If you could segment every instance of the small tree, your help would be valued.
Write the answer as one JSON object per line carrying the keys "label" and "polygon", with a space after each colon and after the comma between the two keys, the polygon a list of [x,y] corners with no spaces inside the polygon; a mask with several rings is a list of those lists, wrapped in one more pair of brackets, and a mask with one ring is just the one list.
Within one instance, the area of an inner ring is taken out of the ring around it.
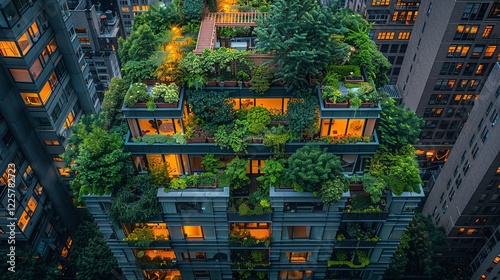
{"label": "small tree", "polygon": [[188,102],[193,111],[196,116],[204,121],[207,125],[211,125],[216,126],[230,123],[233,121],[234,115],[233,105],[229,101],[229,93],[225,92],[217,92],[191,91],[187,91],[188,98]]}
{"label": "small tree", "polygon": [[398,150],[407,145],[412,145],[417,143],[421,128],[423,125],[423,119],[408,108],[405,111],[402,106],[396,105],[393,99],[388,98],[382,104],[382,109],[381,116],[377,130],[380,134],[380,148],[386,151],[393,151]]}
{"label": "small tree", "polygon": [[78,273],[76,278],[77,280],[98,279],[118,279],[114,276],[116,273],[116,269],[118,268],[116,259],[111,252],[102,234],[96,224],[91,222],[85,221],[79,227],[76,233],[73,237],[73,243],[69,258],[70,265],[75,268]]}
{"label": "small tree", "polygon": [[321,187],[319,194],[323,202],[329,204],[334,203],[341,199],[343,194],[348,191],[349,187],[349,180],[342,175],[337,177],[332,180],[325,182]]}
{"label": "small tree", "polygon": [[228,162],[225,172],[230,178],[230,185],[232,189],[238,189],[250,185],[250,180],[247,174],[247,169],[248,161],[242,158],[236,157],[229,163]]}
{"label": "small tree", "polygon": [[307,98],[293,99],[288,102],[287,112],[287,116],[286,120],[288,121],[289,125],[290,132],[296,137],[302,138],[304,131],[314,126],[314,125],[317,120],[317,116],[316,107],[318,102],[316,98],[310,97],[305,97]]}
{"label": "small tree", "polygon": [[342,169],[339,157],[326,151],[326,149],[321,150],[318,146],[312,145],[306,145],[295,152],[288,160],[289,166],[287,173],[287,177],[293,182],[294,190],[299,191],[315,192],[319,191],[322,185],[342,175]]}
{"label": "small tree", "polygon": [[286,170],[284,166],[284,160],[280,159],[268,159],[264,161],[264,166],[261,171],[264,173],[261,176],[257,177],[257,181],[260,182],[261,187],[267,190],[271,187],[280,188],[278,187],[286,185],[285,180],[285,172]]}

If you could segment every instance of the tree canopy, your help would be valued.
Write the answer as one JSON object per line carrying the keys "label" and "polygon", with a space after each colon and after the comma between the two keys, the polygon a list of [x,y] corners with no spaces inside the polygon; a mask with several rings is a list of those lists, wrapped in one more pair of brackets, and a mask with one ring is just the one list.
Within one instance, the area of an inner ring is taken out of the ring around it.
{"label": "tree canopy", "polygon": [[116,259],[111,252],[102,234],[96,224],[85,220],[79,227],[73,238],[72,250],[70,252],[69,259],[70,269],[77,272],[76,280],[101,279],[118,279],[114,276],[118,267]]}
{"label": "tree canopy", "polygon": [[408,145],[412,145],[417,143],[419,138],[420,133],[423,122],[422,118],[415,114],[412,110],[408,108],[405,110],[402,106],[396,105],[394,100],[388,97],[382,104],[382,108],[380,120],[377,129],[379,133],[380,144],[380,148],[385,151],[396,151]]}
{"label": "tree canopy", "polygon": [[349,46],[343,43],[333,36],[336,32],[335,26],[331,24],[334,20],[332,11],[329,7],[321,5],[315,0],[276,0],[271,6],[268,16],[256,21],[259,27],[255,28],[258,41],[258,48],[265,53],[270,53],[274,55],[274,61],[277,68],[276,79],[284,81],[287,87],[299,86],[307,84],[306,75],[316,75],[329,64],[333,61],[342,60],[349,52]]}
{"label": "tree canopy", "polygon": [[76,198],[77,196],[79,204],[83,202],[83,195],[90,194],[102,195],[105,194],[111,194],[117,187],[121,185],[131,172],[130,153],[124,151],[122,136],[118,133],[109,133],[105,130],[96,124],[87,125],[81,122],[76,128],[76,135],[72,136],[76,138],[75,145],[70,148],[65,154],[64,158],[74,161],[70,168],[76,174],[74,180],[70,183]]}
{"label": "tree canopy", "polygon": [[50,280],[57,279],[58,276],[61,276],[61,272],[57,267],[56,263],[47,264],[41,259],[38,253],[31,246],[21,246],[16,244],[15,259],[15,272],[8,271],[8,268],[11,267],[9,263],[10,257],[6,255],[10,252],[2,248],[0,251],[0,270],[2,271],[2,275],[1,279],[6,280]]}

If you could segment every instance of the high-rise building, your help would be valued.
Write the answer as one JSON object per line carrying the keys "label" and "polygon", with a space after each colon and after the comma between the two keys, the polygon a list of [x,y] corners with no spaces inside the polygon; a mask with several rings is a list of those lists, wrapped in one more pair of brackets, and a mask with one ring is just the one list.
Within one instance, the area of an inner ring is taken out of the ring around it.
{"label": "high-rise building", "polygon": [[[93,81],[89,76],[89,68],[86,63],[72,23],[72,18],[65,1],[46,0],[48,1],[1,1],[0,8],[0,135],[1,139],[0,148],[0,205],[5,211],[1,217],[6,216],[9,205],[10,191],[8,177],[10,163],[15,164],[15,195],[16,245],[29,244],[45,259],[49,260],[66,257],[71,243],[70,235],[77,229],[79,218],[71,199],[72,195],[68,185],[70,174],[59,155],[64,152],[70,132],[69,127],[77,121],[82,114],[96,113],[100,106]],[[6,220],[2,218],[0,226],[0,237],[3,246],[10,229],[6,228]]]}
{"label": "high-rise building", "polygon": [[149,11],[149,6],[158,2],[158,0],[117,0],[118,4],[118,8],[121,20],[122,28],[127,36],[130,35],[131,30],[134,22],[134,17],[139,14]]}
{"label": "high-rise building", "polygon": [[435,165],[442,165],[465,123],[490,71],[499,57],[498,41],[500,37],[497,24],[500,16],[499,2],[487,1],[479,3],[468,1],[433,1],[427,0],[420,3],[419,15],[415,23],[397,83],[405,105],[424,118],[425,124],[418,145],[420,156]]}
{"label": "high-rise building", "polygon": [[[127,279],[153,279],[155,274],[170,279],[180,276],[184,279],[239,279],[238,271],[245,272],[252,279],[325,279],[350,275],[364,279],[375,279],[383,274],[423,194],[405,192],[400,197],[387,192],[381,203],[380,211],[350,212],[349,205],[364,194],[362,186],[352,186],[338,202],[331,204],[323,203],[319,197],[307,192],[296,192],[289,187],[271,188],[269,201],[272,211],[248,216],[237,210],[233,198],[238,197],[245,199],[257,187],[255,178],[261,175],[265,160],[274,154],[273,150],[263,145],[261,140],[248,145],[246,155],[242,156],[248,165],[247,173],[254,182],[250,187],[237,190],[225,185],[181,189],[177,190],[160,188],[155,196],[162,209],[155,218],[141,224],[117,224],[110,215],[111,196],[90,195],[85,197],[86,206],[98,224]],[[171,136],[178,132],[186,132],[188,106],[185,91],[181,89],[179,103],[173,108],[158,108],[151,112],[144,108],[132,108],[122,107],[122,111],[130,129],[125,144],[130,152],[137,172],[145,172],[154,167],[168,163],[170,176],[178,176],[203,172],[202,159],[206,154],[213,154],[221,163],[228,163],[238,155],[230,149],[221,149],[204,137],[186,144],[157,143],[150,145],[132,140],[139,135],[159,137]],[[348,176],[362,172],[378,145],[378,140],[375,126],[381,110],[379,106],[354,110],[350,108],[327,108],[321,101],[319,104],[321,135],[352,133],[361,136],[375,136],[370,141],[354,143],[320,144],[330,152],[342,158],[344,174]],[[284,111],[291,96],[283,87],[277,86],[262,94],[258,94],[244,87],[204,87],[205,92],[216,91],[228,93],[236,109],[244,107],[250,108],[257,104],[268,109]],[[140,231],[153,233],[156,242],[141,248],[132,239],[127,243],[124,238]],[[285,155],[292,155],[300,148],[306,146],[308,142],[286,143],[284,149]],[[374,239],[352,238],[354,228],[374,234]],[[358,254],[362,254],[363,261],[346,267]],[[254,265],[250,259],[250,255],[254,255]]]}
{"label": "high-rise building", "polygon": [[111,10],[101,11],[101,5],[94,5],[89,1],[80,0],[72,3],[68,6],[73,17],[74,27],[86,61],[90,68],[90,74],[95,83],[98,94],[102,101],[104,91],[108,88],[110,81],[113,77],[121,77],[119,60],[117,52],[118,46],[118,38],[123,36],[120,27],[120,21],[117,15]]}
{"label": "high-rise building", "polygon": [[377,44],[381,53],[385,55],[393,66],[387,74],[389,79],[389,84],[395,84],[399,75],[409,41],[413,26],[419,12],[420,0],[411,1],[391,0],[383,0],[361,1],[357,0],[355,1],[345,1],[344,6],[350,8],[355,12],[363,15],[366,20],[373,24],[370,34],[370,38]]}
{"label": "high-rise building", "polygon": [[437,179],[429,184],[430,192],[423,208],[423,213],[431,216],[437,226],[443,226],[448,237],[448,243],[442,256],[448,259],[452,257],[470,259],[475,257],[471,267],[477,276],[471,279],[496,279],[500,268],[495,265],[499,262],[498,250],[494,249],[500,241],[498,229],[500,222],[500,147],[498,141],[500,134],[500,129],[497,125],[500,117],[500,63],[492,64],[492,70],[482,89],[466,123]]}

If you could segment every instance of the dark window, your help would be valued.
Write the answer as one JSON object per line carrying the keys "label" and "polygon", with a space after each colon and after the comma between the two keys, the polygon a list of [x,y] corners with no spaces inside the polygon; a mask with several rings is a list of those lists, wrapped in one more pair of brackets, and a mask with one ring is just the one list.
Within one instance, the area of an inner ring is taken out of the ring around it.
{"label": "dark window", "polygon": [[8,148],[9,148],[14,141],[14,137],[11,131],[9,130],[7,130],[2,139],[3,142],[7,149]]}
{"label": "dark window", "polygon": [[467,3],[466,7],[462,16],[462,20],[482,20],[485,14],[488,7],[488,3]]}
{"label": "dark window", "polygon": [[486,116],[488,116],[490,112],[493,107],[493,102],[490,102],[488,106],[488,107],[485,112]]}
{"label": "dark window", "polygon": [[405,53],[408,45],[406,44],[401,44],[401,46],[399,50],[399,53]]}
{"label": "dark window", "polygon": [[445,120],[442,120],[439,126],[440,129],[447,129],[449,125],[449,121]]}
{"label": "dark window", "polygon": [[456,80],[454,79],[437,79],[435,84],[434,86],[434,90],[452,90],[456,82]]}
{"label": "dark window", "polygon": [[440,71],[440,75],[459,75],[463,65],[463,63],[459,62],[445,62],[442,67]]}
{"label": "dark window", "polygon": [[448,94],[432,94],[429,100],[428,104],[431,105],[446,105],[448,101],[450,95]]}
{"label": "dark window", "polygon": [[398,58],[397,56],[396,63],[394,64],[398,65],[401,65],[404,59],[404,56],[399,56]]}
{"label": "dark window", "polygon": [[399,67],[395,68],[394,67],[392,75],[399,75],[400,71],[401,68]]}
{"label": "dark window", "polygon": [[393,44],[392,46],[391,44],[390,51],[388,52],[392,53],[396,53],[398,52],[399,44]]}
{"label": "dark window", "polygon": [[493,3],[492,7],[488,16],[488,17],[493,18],[500,18],[500,3],[496,2],[498,3]]}
{"label": "dark window", "polygon": [[471,58],[479,58],[482,54],[484,50],[485,46],[486,45],[476,45],[473,49],[472,51]]}
{"label": "dark window", "polygon": [[467,110],[466,108],[459,108],[456,112],[455,117],[459,118],[463,118],[464,117]]}
{"label": "dark window", "polygon": [[426,108],[425,112],[424,113],[424,117],[441,117],[442,113],[444,109],[442,108]]}
{"label": "dark window", "polygon": [[477,63],[466,63],[464,69],[463,75],[471,75],[473,74],[476,67]]}
{"label": "dark window", "polygon": [[388,52],[389,48],[389,44],[381,44],[380,48],[380,52],[384,53]]}
{"label": "dark window", "polygon": [[489,129],[485,127],[482,132],[480,137],[481,137],[482,142],[485,142],[489,135],[490,134]]}
{"label": "dark window", "polygon": [[447,118],[449,118],[453,117],[454,113],[454,110],[456,109],[452,108],[448,108],[445,114],[446,119]]}

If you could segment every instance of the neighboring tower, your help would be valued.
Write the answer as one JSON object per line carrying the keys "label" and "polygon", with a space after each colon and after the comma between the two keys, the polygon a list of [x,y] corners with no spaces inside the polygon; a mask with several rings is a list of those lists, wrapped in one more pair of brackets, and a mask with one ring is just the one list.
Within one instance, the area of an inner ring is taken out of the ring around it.
{"label": "neighboring tower", "polygon": [[[9,163],[14,163],[17,168],[15,190],[16,244],[29,243],[46,261],[66,256],[71,243],[69,235],[75,232],[79,222],[79,218],[71,200],[72,195],[68,185],[70,174],[59,155],[64,152],[70,132],[69,126],[75,124],[82,114],[96,113],[100,106],[93,81],[89,76],[89,68],[84,59],[72,22],[72,18],[65,1],[46,0],[48,1],[1,1],[0,8],[0,135],[2,140],[0,144],[0,202],[2,210],[8,207],[6,174]],[[5,227],[5,218],[0,221],[0,240],[4,241],[8,231]]]}
{"label": "neighboring tower", "polygon": [[498,58],[498,46],[500,36],[498,22],[500,18],[500,3],[491,1],[478,2],[472,1],[436,1],[426,0],[421,3],[420,14],[415,24],[398,80],[397,85],[402,94],[404,104],[424,118],[425,124],[420,139],[418,149],[422,160],[428,160],[433,165],[442,165],[448,155],[469,115],[489,72]]}
{"label": "neighboring tower", "polygon": [[[500,235],[497,229],[500,225],[500,146],[498,140],[500,136],[500,129],[498,125],[500,110],[500,63],[492,64],[493,69],[480,94],[465,125],[436,181],[430,184],[431,190],[423,209],[423,214],[431,216],[437,226],[444,226],[449,241],[442,256],[448,258],[453,257],[470,259],[477,256],[472,266],[474,272],[480,271],[478,277],[470,279],[478,279],[481,274],[487,275],[488,265],[494,261],[498,264],[499,258],[495,259],[499,251],[492,250],[500,240]],[[486,279],[495,279],[493,275],[489,275]],[[500,268],[496,268],[497,273]]]}
{"label": "neighboring tower", "polygon": [[149,6],[158,2],[158,0],[118,0],[118,8],[122,22],[122,28],[127,36],[130,35],[131,30],[134,22],[134,17],[139,14],[149,11]]}
{"label": "neighboring tower", "polygon": [[78,40],[85,54],[85,59],[90,67],[90,74],[94,81],[99,96],[102,100],[104,92],[108,88],[110,81],[113,77],[121,77],[120,68],[117,51],[118,47],[118,37],[123,37],[119,25],[119,18],[111,10],[103,11],[100,10],[100,5],[94,5],[89,1],[77,1],[69,6],[71,13],[74,18],[74,25]]}

